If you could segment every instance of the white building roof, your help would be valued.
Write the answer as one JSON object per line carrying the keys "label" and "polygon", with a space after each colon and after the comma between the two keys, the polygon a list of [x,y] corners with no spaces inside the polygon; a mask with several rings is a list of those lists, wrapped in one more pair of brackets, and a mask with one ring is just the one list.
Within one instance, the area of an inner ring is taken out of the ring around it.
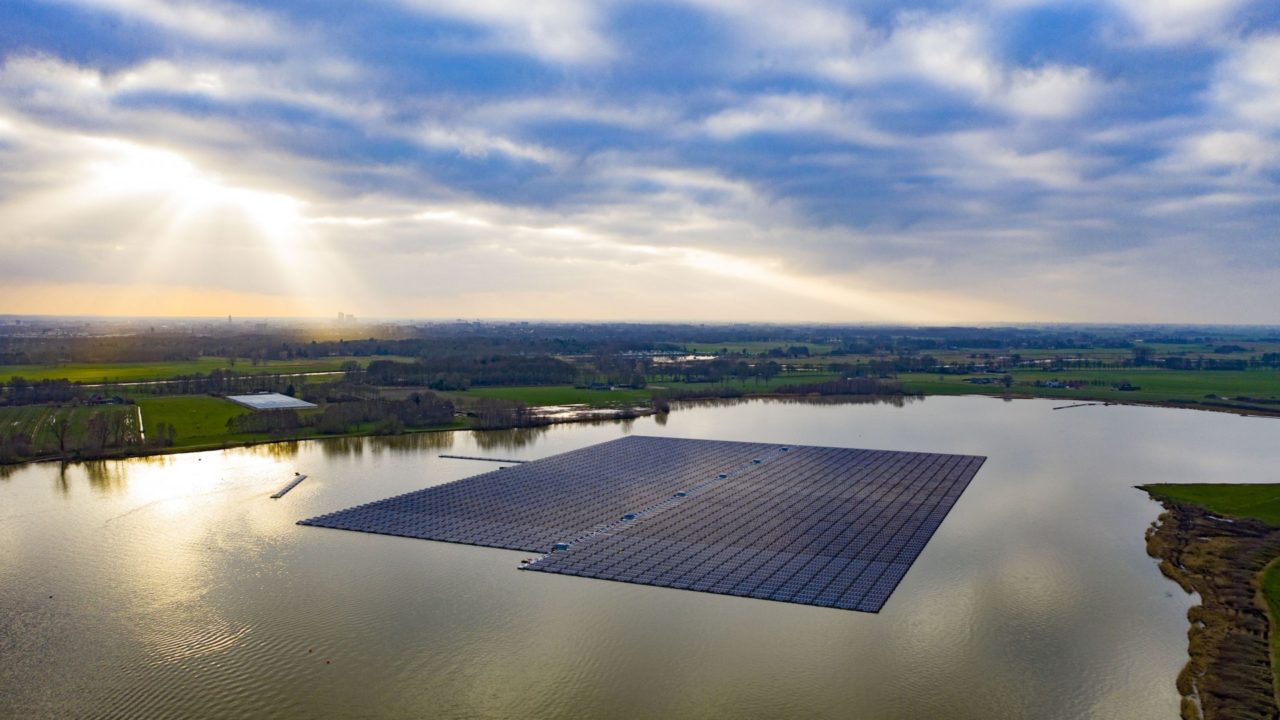
{"label": "white building roof", "polygon": [[252,409],[257,410],[302,409],[318,407],[317,405],[278,393],[259,393],[257,394],[227,396],[228,400]]}

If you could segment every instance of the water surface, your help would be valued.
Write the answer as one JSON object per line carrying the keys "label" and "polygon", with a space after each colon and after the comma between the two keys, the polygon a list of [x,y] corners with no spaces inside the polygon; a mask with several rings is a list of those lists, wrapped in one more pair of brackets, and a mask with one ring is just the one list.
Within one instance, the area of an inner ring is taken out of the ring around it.
{"label": "water surface", "polygon": [[[679,408],[668,417],[490,433],[457,432],[388,439],[340,439],[77,465],[37,464],[0,474],[0,714],[15,717],[573,717],[1176,718],[1179,704],[1173,680],[1185,660],[1187,596],[1160,575],[1143,550],[1143,532],[1160,508],[1131,486],[1148,482],[1278,482],[1277,421],[1202,412],[1132,407],[1089,407],[1053,412],[1054,401],[934,398],[893,405],[753,401]],[[989,459],[880,614],[870,614],[517,571],[523,553],[297,526],[296,520],[492,469],[492,464],[438,458],[439,452],[534,459],[629,433],[988,455]],[[297,471],[310,477],[281,500],[267,499]]]}

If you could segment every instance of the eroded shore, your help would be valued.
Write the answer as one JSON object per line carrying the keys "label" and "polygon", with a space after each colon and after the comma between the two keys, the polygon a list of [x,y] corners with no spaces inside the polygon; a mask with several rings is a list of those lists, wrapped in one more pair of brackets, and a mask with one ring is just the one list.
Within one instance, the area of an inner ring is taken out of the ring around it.
{"label": "eroded shore", "polygon": [[1280,717],[1275,693],[1269,641],[1273,630],[1260,589],[1260,575],[1269,562],[1280,556],[1280,530],[1254,519],[1218,517],[1202,508],[1152,494],[1166,509],[1146,533],[1147,553],[1160,561],[1160,570],[1189,593],[1199,593],[1201,604],[1189,609],[1189,661],[1177,677],[1177,687],[1182,695],[1181,716],[1187,719],[1217,720]]}

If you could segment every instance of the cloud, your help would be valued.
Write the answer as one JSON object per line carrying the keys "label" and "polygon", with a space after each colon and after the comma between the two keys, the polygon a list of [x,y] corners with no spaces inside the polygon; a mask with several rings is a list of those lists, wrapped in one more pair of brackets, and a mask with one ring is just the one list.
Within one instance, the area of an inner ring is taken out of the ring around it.
{"label": "cloud", "polygon": [[853,55],[829,59],[823,68],[831,77],[853,84],[863,84],[899,78],[917,78],[968,96],[978,103],[1001,109],[1018,117],[1037,118],[1070,118],[1088,110],[1104,87],[1088,68],[1048,64],[1035,67],[1006,66],[994,57],[992,48],[995,44],[988,28],[977,20],[958,16],[931,16],[918,13],[907,13],[900,16],[886,38]]}
{"label": "cloud", "polygon": [[402,0],[406,6],[430,16],[455,19],[484,27],[489,31],[493,42],[507,51],[526,53],[547,61],[557,63],[592,63],[606,60],[613,55],[613,48],[599,30],[600,20],[597,4],[584,0]]}
{"label": "cloud", "polygon": [[981,17],[951,14],[939,15],[917,11],[900,13],[885,27],[875,27],[844,9],[813,2],[780,5],[772,3],[733,3],[716,0],[691,0],[694,4],[729,19],[746,46],[741,64],[760,72],[810,74],[856,88],[904,80],[920,80],[967,97],[974,102],[1025,118],[1070,118],[1085,112],[1097,99],[1105,87],[1087,67],[1043,63],[1033,66],[1010,65],[997,59],[990,22]]}
{"label": "cloud", "polygon": [[558,153],[550,149],[530,144],[523,144],[508,138],[492,135],[481,130],[465,128],[453,128],[429,125],[423,128],[416,138],[428,147],[457,151],[465,156],[483,158],[494,152],[521,160],[526,160],[545,165],[555,165],[563,162],[563,157]]}
{"label": "cloud", "polygon": [[869,145],[888,145],[898,141],[890,134],[876,129],[862,117],[854,105],[825,96],[788,94],[755,96],[744,103],[712,114],[701,121],[701,131],[714,138],[724,140],[760,133],[820,133],[828,137]]}
{"label": "cloud", "polygon": [[1280,70],[1280,34],[1261,34],[1236,44],[1218,67],[1210,97],[1229,117],[1255,127],[1280,130]]}
{"label": "cloud", "polygon": [[234,62],[201,60],[180,62],[169,60],[151,60],[99,79],[110,91],[121,94],[164,93],[199,96],[228,101],[265,100],[303,106],[337,115],[369,117],[379,109],[378,103],[371,107],[367,99],[350,97],[363,79],[360,70],[348,62],[335,58],[327,58],[319,61],[309,58],[274,62]]}
{"label": "cloud", "polygon": [[276,19],[260,10],[229,3],[188,0],[54,0],[59,2],[89,9],[109,12],[128,18],[136,18],[165,30],[205,40],[238,45],[261,45],[282,43],[288,36]]}
{"label": "cloud", "polygon": [[678,119],[678,114],[662,97],[650,98],[645,101],[619,102],[572,94],[562,94],[551,96],[528,96],[481,104],[466,111],[466,120],[510,128],[533,124],[568,122],[597,124],[635,130],[651,130],[668,127]]}
{"label": "cloud", "polygon": [[1101,86],[1087,68],[1067,68],[1056,66],[1047,66],[1035,69],[1018,69],[1005,76],[1000,103],[1015,114],[1022,117],[1068,118],[1078,115],[1093,105],[1101,91]]}
{"label": "cloud", "polygon": [[1175,169],[1191,169],[1200,168],[1234,170],[1246,172],[1256,172],[1274,165],[1280,158],[1280,142],[1251,132],[1239,131],[1212,131],[1186,138],[1180,141],[1168,164]]}
{"label": "cloud", "polygon": [[[117,130],[124,120],[139,113],[129,105],[138,98],[171,99],[180,104],[184,98],[206,99],[227,105],[227,116],[242,116],[241,107],[249,103],[270,103],[319,118],[338,119],[361,126],[371,135],[410,142],[427,149],[455,153],[466,158],[483,159],[493,155],[545,165],[555,165],[565,160],[559,152],[469,125],[465,117],[405,117],[403,112],[385,103],[359,98],[360,71],[335,58],[326,62],[238,63],[199,61],[183,64],[167,60],[153,60],[108,74],[46,57],[19,57],[8,60],[0,69],[0,88],[21,99],[25,108],[60,117],[96,118],[96,130]],[[253,128],[244,128],[245,135],[256,134]]]}
{"label": "cloud", "polygon": [[1147,212],[1154,215],[1193,214],[1203,213],[1207,209],[1211,210],[1218,209],[1228,211],[1234,211],[1242,207],[1259,203],[1280,204],[1280,194],[1266,195],[1256,195],[1244,193],[1214,192],[1194,197],[1181,197],[1175,200],[1158,203],[1150,207]]}
{"label": "cloud", "polygon": [[946,139],[941,157],[946,158],[948,149],[952,158],[960,159],[938,167],[938,172],[954,176],[968,184],[998,184],[1013,181],[1029,181],[1051,188],[1062,190],[1080,187],[1092,163],[1087,159],[1064,149],[1040,149],[1022,150],[1008,142],[1007,138],[988,132],[959,133]]}
{"label": "cloud", "polygon": [[872,40],[873,34],[861,18],[841,8],[810,0],[798,0],[786,3],[777,3],[764,0],[688,0],[689,4],[726,20],[733,26],[755,60],[751,67],[762,70],[779,64],[791,67],[801,64],[821,62],[825,58],[846,55]]}
{"label": "cloud", "polygon": [[[1275,316],[1264,288],[1280,286],[1280,253],[1273,242],[1280,140],[1280,19],[1254,12],[1255,27],[1237,27],[1246,4],[1174,5],[1160,27],[1136,4],[1121,12],[1047,0],[895,8],[808,0],[788,4],[697,0],[671,4],[393,0],[352,14],[302,2],[261,11],[232,2],[70,1],[39,5],[41,24],[61,28],[58,40],[41,35],[12,4],[0,3],[0,23],[15,28],[0,54],[0,313],[19,306],[19,287],[80,299],[133,285],[183,298],[164,311],[220,304],[328,314],[341,293],[342,310],[368,315],[593,317],[955,322],[1002,320],[1264,320]],[[1089,33],[1060,32],[1065,12]],[[1176,30],[1199,22],[1204,34]]]}
{"label": "cloud", "polygon": [[128,110],[121,106],[131,98],[160,95],[207,99],[230,103],[265,101],[290,105],[337,116],[367,118],[375,116],[380,106],[342,95],[342,91],[359,83],[358,72],[333,59],[323,63],[304,62],[258,63],[195,60],[184,63],[168,60],[151,60],[110,72],[48,56],[18,56],[7,58],[0,67],[0,85],[10,102],[20,102],[26,110],[56,113],[64,117],[104,114]]}
{"label": "cloud", "polygon": [[1213,39],[1224,29],[1251,0],[1112,0],[1112,2],[1133,24],[1144,41],[1155,44],[1176,44]]}

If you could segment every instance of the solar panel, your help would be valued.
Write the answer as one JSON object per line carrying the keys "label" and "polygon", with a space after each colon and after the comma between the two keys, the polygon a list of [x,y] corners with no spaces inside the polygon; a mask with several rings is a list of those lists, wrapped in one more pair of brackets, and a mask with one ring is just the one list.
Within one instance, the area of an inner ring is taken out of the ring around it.
{"label": "solar panel", "polygon": [[306,524],[547,553],[523,569],[765,599],[874,612],[881,608],[986,458],[971,456],[632,436],[302,521]]}

